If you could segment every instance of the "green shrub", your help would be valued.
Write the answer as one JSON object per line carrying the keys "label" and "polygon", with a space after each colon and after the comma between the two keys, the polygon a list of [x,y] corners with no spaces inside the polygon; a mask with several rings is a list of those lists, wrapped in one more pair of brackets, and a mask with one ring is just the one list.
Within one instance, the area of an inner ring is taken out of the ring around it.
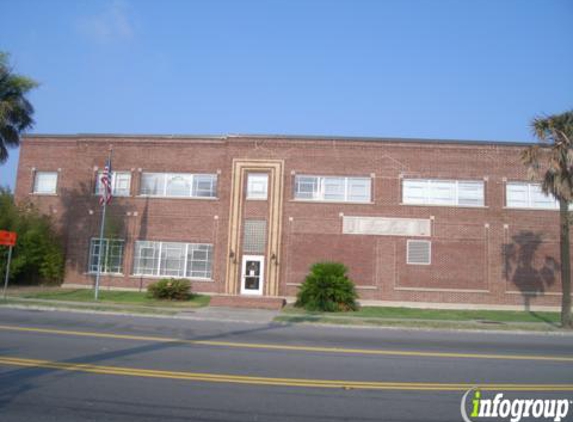
{"label": "green shrub", "polygon": [[[62,284],[64,272],[64,252],[60,235],[50,217],[43,215],[32,204],[25,202],[19,205],[15,205],[13,196],[8,189],[0,187],[0,230],[7,230],[16,232],[18,236],[13,252],[10,271],[10,285],[37,284]],[[0,275],[4,276],[7,260],[7,248],[0,245]]]}
{"label": "green shrub", "polygon": [[310,311],[318,311],[337,312],[342,311],[357,310],[358,306],[356,301],[357,295],[354,284],[346,275],[347,269],[343,264],[334,262],[322,262],[313,265],[308,276],[298,292],[295,306],[304,308]]}
{"label": "green shrub", "polygon": [[160,281],[150,284],[147,289],[148,291],[148,295],[156,299],[181,300],[187,300],[191,298],[191,284],[189,280],[185,279],[175,279],[171,278],[169,279],[161,279]]}

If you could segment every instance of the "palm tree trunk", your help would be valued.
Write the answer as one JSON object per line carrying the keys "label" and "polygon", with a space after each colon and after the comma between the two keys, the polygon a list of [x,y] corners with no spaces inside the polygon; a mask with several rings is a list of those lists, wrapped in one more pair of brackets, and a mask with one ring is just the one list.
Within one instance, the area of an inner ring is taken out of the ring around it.
{"label": "palm tree trunk", "polygon": [[562,327],[571,328],[571,275],[570,252],[569,205],[566,200],[560,199],[560,248],[561,270],[562,294],[562,298],[561,321]]}

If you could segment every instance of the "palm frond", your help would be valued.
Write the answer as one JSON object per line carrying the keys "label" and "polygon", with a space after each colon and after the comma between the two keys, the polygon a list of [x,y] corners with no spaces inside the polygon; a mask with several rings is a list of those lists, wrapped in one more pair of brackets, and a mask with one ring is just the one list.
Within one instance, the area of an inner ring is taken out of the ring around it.
{"label": "palm frond", "polygon": [[528,168],[528,175],[530,179],[534,172],[538,177],[542,167],[544,170],[541,187],[544,193],[552,195],[558,199],[563,199],[569,201],[573,201],[573,110],[561,114],[534,118],[531,123],[531,127],[536,137],[547,146],[543,147],[538,144],[525,149],[521,156],[523,162]]}
{"label": "palm frond", "polygon": [[25,96],[29,91],[38,86],[37,82],[27,77],[21,75],[15,74],[8,64],[9,55],[0,51],[0,163],[5,162],[8,156],[7,148],[17,146],[20,140],[20,134],[33,126],[34,122],[32,116],[34,112],[34,108]]}

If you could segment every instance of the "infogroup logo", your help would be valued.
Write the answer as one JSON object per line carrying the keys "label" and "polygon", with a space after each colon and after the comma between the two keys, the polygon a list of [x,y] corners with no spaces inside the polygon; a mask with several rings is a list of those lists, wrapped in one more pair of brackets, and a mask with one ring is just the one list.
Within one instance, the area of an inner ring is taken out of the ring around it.
{"label": "infogroup logo", "polygon": [[[462,417],[465,422],[475,422],[482,418],[497,418],[502,421],[507,419],[511,422],[519,422],[524,418],[543,419],[558,422],[562,421],[568,414],[572,401],[568,399],[510,399],[504,398],[504,393],[496,393],[493,398],[487,399],[483,397],[481,391],[477,389],[470,389],[462,397],[460,410]],[[471,413],[467,415],[467,401],[472,392],[474,393],[471,402]]]}

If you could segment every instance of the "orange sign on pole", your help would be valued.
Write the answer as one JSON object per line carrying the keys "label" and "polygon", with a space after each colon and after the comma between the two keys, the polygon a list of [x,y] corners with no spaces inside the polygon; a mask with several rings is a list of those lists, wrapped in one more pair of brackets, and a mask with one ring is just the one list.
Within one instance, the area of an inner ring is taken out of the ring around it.
{"label": "orange sign on pole", "polygon": [[17,233],[3,230],[0,230],[0,245],[11,246],[15,246],[17,237]]}

